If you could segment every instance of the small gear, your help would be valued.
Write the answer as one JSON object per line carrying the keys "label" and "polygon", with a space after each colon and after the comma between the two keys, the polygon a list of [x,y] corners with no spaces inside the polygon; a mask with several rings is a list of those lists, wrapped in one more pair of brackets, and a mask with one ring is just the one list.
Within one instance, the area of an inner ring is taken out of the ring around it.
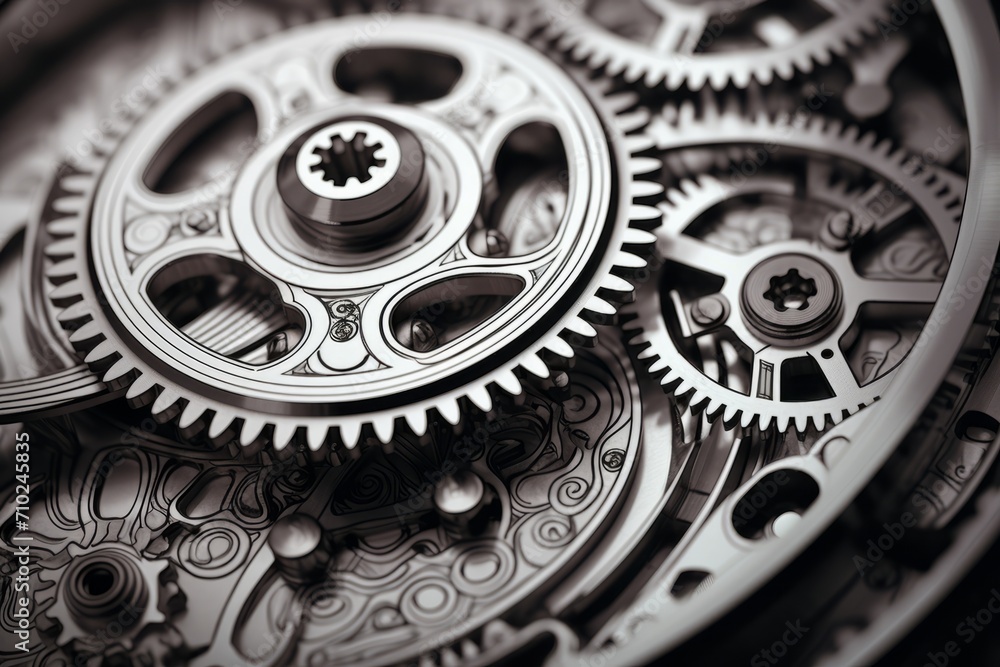
{"label": "small gear", "polygon": [[[656,248],[665,268],[639,289],[635,303],[625,308],[626,330],[665,388],[730,426],[788,429],[792,425],[800,433],[834,424],[877,399],[920,332],[919,308],[929,308],[936,300],[957,237],[963,191],[959,176],[942,177],[939,168],[918,163],[854,128],[816,117],[801,123],[765,117],[749,120],[736,111],[711,108],[698,120],[691,105],[682,108],[673,124],[661,118],[654,129],[660,149],[678,155],[688,150],[706,168],[704,149],[719,149],[711,168],[721,175],[687,178],[668,194]],[[909,335],[865,333],[861,314],[890,321],[897,310],[917,323]],[[901,221],[914,221],[922,236],[898,239]],[[864,168],[834,172],[829,160],[858,164]],[[876,238],[892,244],[886,257],[873,250]],[[711,210],[724,217],[722,224],[710,225]],[[789,159],[803,160],[783,170],[776,164]],[[733,202],[750,202],[744,212]],[[857,175],[835,180],[834,173]]]}
{"label": "small gear", "polygon": [[51,567],[42,566],[38,578],[53,585],[39,592],[38,604],[45,609],[41,629],[54,637],[55,644],[80,654],[101,656],[106,659],[117,654],[163,657],[178,648],[176,639],[167,626],[170,618],[185,608],[185,597],[178,587],[176,573],[169,560],[148,560],[128,545],[106,542],[87,549],[71,544],[60,559],[61,564]]}
{"label": "small gear", "polygon": [[[107,155],[62,179],[56,219],[49,221],[50,299],[74,346],[109,386],[124,390],[132,404],[148,405],[161,422],[176,418],[183,436],[283,449],[294,441],[319,452],[329,444],[332,461],[364,440],[390,442],[399,419],[420,436],[432,418],[456,424],[470,407],[491,412],[497,394],[520,394],[522,371],[542,378],[597,334],[592,324],[606,321],[633,293],[628,274],[645,266],[641,249],[652,245],[660,211],[642,203],[663,189],[643,178],[660,167],[642,130],[648,119],[632,94],[606,96],[598,106],[613,118],[601,119],[580,87],[534,49],[492,30],[450,19],[400,15],[357,50],[351,37],[370,25],[367,17],[340,19],[297,28],[206,67],[165,98]],[[156,191],[147,181],[176,128],[234,88],[256,106],[260,127],[267,127],[235,174],[179,194]],[[405,105],[363,99],[379,55],[388,50],[394,63],[410,66],[392,49],[413,48],[424,68],[471,73],[424,103],[399,90]],[[316,151],[349,144],[360,130],[381,140],[378,156],[386,161],[370,179],[314,184]],[[552,166],[524,181],[516,160]],[[320,70],[338,72],[336,85],[313,79]],[[604,123],[623,141],[609,143]]]}
{"label": "small gear", "polygon": [[877,31],[879,18],[886,12],[885,4],[876,0],[851,0],[847,2],[814,1],[797,3],[795,15],[803,14],[802,20],[786,15],[786,10],[766,11],[766,0],[692,2],[684,0],[601,0],[573,3],[550,0],[543,10],[549,26],[549,33],[572,59],[613,76],[623,76],[628,83],[642,83],[651,89],[662,85],[673,91],[684,86],[693,91],[708,86],[719,91],[730,85],[745,89],[754,81],[766,86],[778,79],[790,80],[796,73],[810,73],[816,65],[828,65],[835,55],[844,55],[849,47],[857,46]]}

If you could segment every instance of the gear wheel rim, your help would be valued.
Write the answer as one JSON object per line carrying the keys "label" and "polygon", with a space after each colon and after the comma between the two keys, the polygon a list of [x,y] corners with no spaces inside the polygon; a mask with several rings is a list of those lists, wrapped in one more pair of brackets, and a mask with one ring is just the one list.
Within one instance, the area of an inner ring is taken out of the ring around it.
{"label": "gear wheel rim", "polygon": [[103,172],[123,134],[100,147],[93,159],[63,176],[58,183],[62,195],[53,205],[58,214],[46,226],[53,239],[45,253],[53,262],[46,276],[55,287],[48,296],[58,321],[70,332],[70,341],[87,363],[112,389],[123,391],[133,407],[152,404],[152,412],[160,422],[175,421],[185,437],[206,431],[210,440],[238,441],[247,451],[270,445],[279,453],[297,441],[318,457],[325,451],[333,462],[363,442],[375,440],[388,445],[401,422],[418,437],[427,434],[429,425],[439,420],[457,427],[464,411],[474,409],[488,416],[499,397],[520,395],[523,377],[548,378],[551,373],[551,359],[572,360],[575,345],[590,345],[597,335],[594,325],[610,321],[620,304],[632,298],[633,286],[620,276],[647,266],[643,254],[655,239],[645,229],[657,226],[659,210],[641,203],[663,191],[661,186],[642,178],[660,167],[658,160],[640,155],[653,147],[652,139],[642,133],[649,114],[634,111],[636,97],[629,93],[618,94],[598,85],[580,86],[594,114],[601,119],[620,193],[611,199],[616,218],[603,222],[610,227],[609,241],[595,275],[579,293],[572,308],[559,315],[556,324],[534,344],[516,353],[513,358],[471,381],[426,400],[412,402],[406,408],[364,412],[361,416],[306,418],[267,417],[207,399],[170,380],[138,355],[116,334],[101,307],[101,299],[87,274],[89,243],[83,230]]}
{"label": "gear wheel rim", "polygon": [[877,32],[879,22],[887,13],[883,2],[864,2],[854,11],[844,16],[832,18],[813,29],[805,32],[792,44],[776,48],[707,54],[656,54],[650,47],[612,33],[584,14],[583,3],[574,3],[571,11],[564,11],[566,4],[555,0],[547,0],[548,6],[541,11],[549,17],[547,34],[557,48],[574,61],[596,70],[601,69],[610,77],[622,77],[628,84],[640,84],[650,89],[664,87],[671,91],[683,88],[695,91],[707,87],[720,92],[730,85],[743,90],[755,82],[764,86],[812,72],[819,66],[827,66],[837,57],[844,57],[851,48],[860,46]]}

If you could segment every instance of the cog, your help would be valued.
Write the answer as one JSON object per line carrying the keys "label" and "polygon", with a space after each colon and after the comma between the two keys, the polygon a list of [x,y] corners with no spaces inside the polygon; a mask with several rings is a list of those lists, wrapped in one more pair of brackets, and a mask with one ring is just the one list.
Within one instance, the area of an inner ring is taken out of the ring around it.
{"label": "cog", "polygon": [[[663,153],[691,151],[705,168],[704,149],[718,149],[715,174],[685,179],[667,194],[663,225],[657,232],[657,255],[665,263],[638,292],[636,301],[624,310],[626,332],[665,389],[730,426],[806,430],[836,423],[878,399],[921,330],[920,312],[935,303],[958,234],[963,192],[959,176],[942,177],[939,168],[919,164],[871,134],[860,136],[858,129],[817,117],[795,124],[762,116],[752,120],[733,110],[709,109],[697,120],[692,106],[684,106],[674,124],[660,118],[653,129]],[[854,176],[836,180],[829,159],[862,166],[875,180]],[[712,214],[722,211],[723,222],[711,226]],[[801,160],[782,169],[775,163],[790,159]],[[911,331],[895,321],[917,322]],[[874,331],[864,325],[877,321]]]}
{"label": "cog", "polygon": [[147,560],[130,546],[116,543],[107,543],[84,549],[72,543],[68,548],[62,564],[53,568],[43,567],[39,573],[40,580],[54,584],[38,593],[38,604],[45,608],[42,629],[53,636],[55,644],[78,653],[101,656],[105,659],[117,654],[151,658],[150,664],[164,664],[159,659],[169,655],[180,646],[167,626],[170,618],[185,608],[185,597],[178,587],[176,573],[169,560]]}
{"label": "cog", "polygon": [[[767,0],[749,0],[738,7],[728,0],[713,0],[695,3],[688,0],[597,0],[573,3],[547,0],[544,13],[549,26],[549,35],[573,60],[604,71],[611,77],[621,76],[630,84],[641,83],[650,88],[665,86],[672,91],[684,86],[693,91],[709,86],[718,92],[730,85],[745,89],[754,81],[766,86],[778,79],[788,80],[798,73],[809,73],[818,65],[828,65],[835,55],[843,56],[851,46],[858,46],[878,29],[878,20],[886,11],[885,4],[876,0],[852,0],[848,2],[813,1],[800,4],[808,9],[806,22],[792,21],[781,11],[763,12]],[[723,44],[734,31],[743,36],[732,44]]]}
{"label": "cog", "polygon": [[[449,19],[399,15],[359,50],[351,40],[369,17],[344,18],[296,28],[203,68],[158,102],[115,147],[62,178],[56,218],[48,222],[50,300],[71,341],[93,371],[135,405],[148,405],[162,423],[175,419],[183,437],[205,436],[218,446],[236,439],[243,447],[305,445],[315,453],[329,447],[331,461],[365,441],[389,443],[400,422],[420,437],[437,418],[454,425],[473,407],[489,414],[498,395],[520,395],[523,372],[542,378],[574,356],[574,345],[593,343],[596,323],[606,322],[634,293],[628,275],[646,266],[640,254],[653,244],[660,211],[642,203],[663,189],[643,178],[660,167],[642,130],[648,119],[632,95],[607,94],[595,107],[563,71],[523,43],[480,26]],[[208,183],[174,193],[151,182],[170,167],[157,161],[176,149],[168,141],[216,99],[232,103],[241,95],[254,106],[260,131],[248,157]],[[378,153],[396,156],[362,187],[357,178],[312,187],[308,159],[332,131],[362,125],[396,148]],[[364,78],[382,66],[380,52],[411,48],[425,68],[459,69],[454,85],[433,99],[410,101],[404,88],[389,101],[365,99]],[[338,71],[337,82],[316,80],[318,71]],[[520,164],[546,167],[524,180]]]}

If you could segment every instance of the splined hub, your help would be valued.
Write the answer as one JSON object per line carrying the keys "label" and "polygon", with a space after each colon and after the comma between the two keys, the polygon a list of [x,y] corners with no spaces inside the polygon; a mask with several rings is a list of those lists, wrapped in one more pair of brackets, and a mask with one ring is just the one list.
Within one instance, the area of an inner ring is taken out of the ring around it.
{"label": "splined hub", "polygon": [[346,249],[366,250],[395,241],[416,218],[426,200],[427,190],[424,165],[425,155],[420,142],[412,132],[386,119],[366,117],[351,117],[310,129],[294,141],[282,157],[277,168],[278,189],[292,223],[307,243],[321,248],[330,243]]}
{"label": "splined hub", "polygon": [[787,254],[761,261],[748,275],[741,290],[741,305],[746,323],[759,337],[774,344],[792,347],[810,344],[824,337],[837,322],[842,314],[842,288],[833,271],[823,262],[805,255]]}

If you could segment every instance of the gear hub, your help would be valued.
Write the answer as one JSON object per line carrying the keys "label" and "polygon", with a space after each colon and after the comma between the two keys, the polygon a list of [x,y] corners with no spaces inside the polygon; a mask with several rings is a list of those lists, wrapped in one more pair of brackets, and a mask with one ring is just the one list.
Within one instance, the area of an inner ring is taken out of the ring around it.
{"label": "gear hub", "polygon": [[414,222],[427,197],[423,146],[412,132],[391,121],[367,117],[350,117],[310,129],[299,136],[288,148],[278,164],[277,175],[278,190],[293,226],[306,242],[322,247],[331,243],[340,248],[367,250],[395,240]]}
{"label": "gear hub", "polygon": [[838,321],[843,311],[842,288],[833,271],[819,260],[801,254],[785,254],[761,261],[747,276],[741,291],[741,304],[745,321],[754,333],[767,342],[782,346],[798,346],[810,344],[824,337]]}

